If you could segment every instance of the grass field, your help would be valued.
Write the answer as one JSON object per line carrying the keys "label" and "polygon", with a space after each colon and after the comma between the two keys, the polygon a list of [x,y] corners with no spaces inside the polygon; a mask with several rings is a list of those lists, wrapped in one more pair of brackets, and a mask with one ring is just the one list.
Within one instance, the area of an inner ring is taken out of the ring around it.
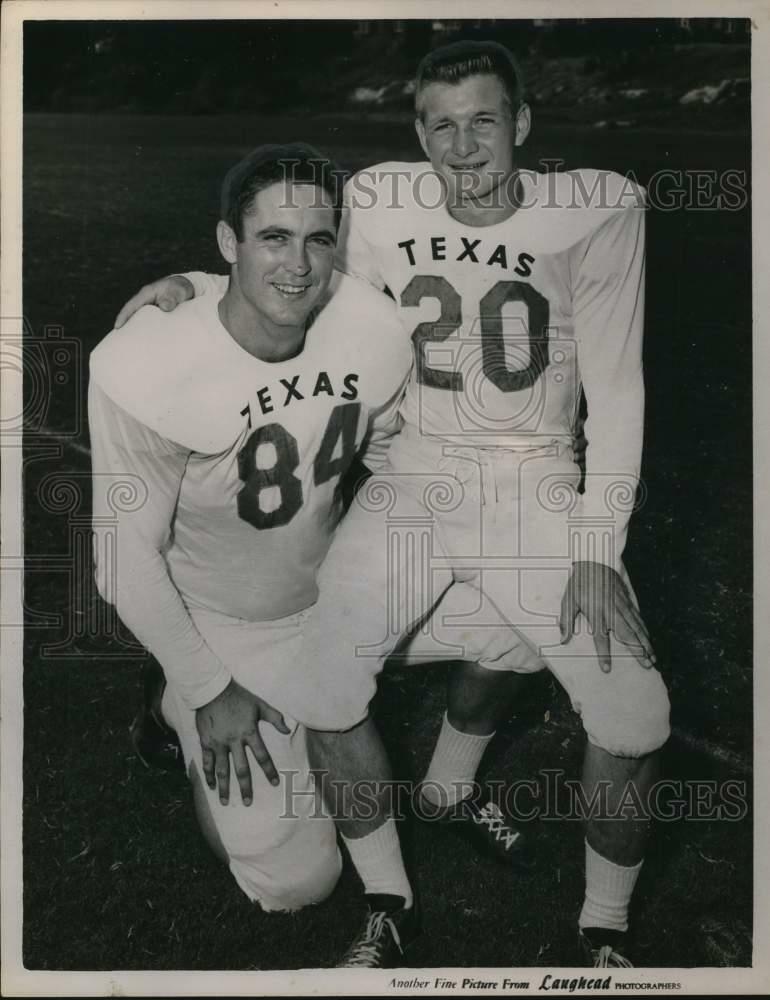
{"label": "grass field", "polygon": [[[220,269],[214,238],[219,180],[228,166],[258,142],[302,138],[327,149],[351,170],[385,159],[418,158],[409,123],[399,120],[130,117],[32,115],[25,122],[24,233],[24,308],[31,330],[27,390],[35,392],[34,351],[54,351],[56,326],[80,353],[64,366],[67,382],[43,381],[43,404],[25,451],[27,577],[26,582],[24,862],[24,962],[31,969],[264,969],[332,965],[356,929],[362,907],[355,877],[348,869],[332,899],[312,911],[268,918],[252,907],[209,856],[193,825],[186,782],[180,773],[147,772],[128,750],[127,729],[138,702],[141,658],[95,624],[101,606],[88,583],[88,461],[84,406],[88,352],[108,330],[123,300],[149,278],[184,269]],[[633,521],[627,557],[631,575],[671,688],[675,734],[666,754],[666,774],[675,779],[746,781],[750,797],[752,730],[752,515],[750,211],[652,211],[648,223],[646,502]],[[547,966],[568,963],[582,890],[582,834],[576,822],[540,822],[541,861],[531,876],[517,877],[465,854],[455,842],[431,827],[405,823],[404,838],[419,875],[428,931],[408,955],[414,966]],[[752,846],[750,800],[742,821],[708,820],[659,823],[635,904],[639,964],[660,966],[747,965],[751,962]],[[731,133],[672,130],[586,130],[550,123],[538,133],[536,121],[527,164],[543,158],[633,172],[645,184],[657,170],[749,170],[750,148],[745,121]],[[564,768],[576,776],[581,750],[580,728],[562,693],[541,679],[496,739],[486,770],[505,779],[532,777],[543,768]],[[377,710],[400,777],[418,777],[427,761],[443,707],[442,669],[386,675]],[[83,492],[82,504],[57,503],[51,485],[67,479]]]}

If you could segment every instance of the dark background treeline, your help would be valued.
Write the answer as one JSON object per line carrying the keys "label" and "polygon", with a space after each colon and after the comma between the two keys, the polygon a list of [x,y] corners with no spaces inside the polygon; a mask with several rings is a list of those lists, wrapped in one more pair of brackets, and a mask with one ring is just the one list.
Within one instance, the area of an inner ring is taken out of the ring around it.
{"label": "dark background treeline", "polygon": [[269,21],[57,21],[25,23],[24,111],[91,111],[206,114],[218,111],[275,111],[300,108],[316,111],[347,106],[405,110],[410,106],[409,82],[419,59],[429,48],[460,37],[493,38],[509,46],[523,64],[530,101],[567,109],[583,105],[676,106],[690,89],[730,82],[717,97],[692,104],[747,103],[750,25],[747,19],[708,18],[694,19],[673,18],[641,20],[511,20]]}

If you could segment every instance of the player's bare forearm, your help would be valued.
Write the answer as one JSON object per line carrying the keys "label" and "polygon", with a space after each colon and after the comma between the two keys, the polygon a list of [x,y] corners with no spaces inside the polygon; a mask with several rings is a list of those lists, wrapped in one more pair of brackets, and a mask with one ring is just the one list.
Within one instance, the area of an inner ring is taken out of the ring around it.
{"label": "player's bare forearm", "polygon": [[166,312],[170,312],[183,302],[196,296],[193,284],[185,276],[176,274],[165,277],[145,285],[130,299],[124,305],[116,318],[114,325],[116,329],[124,325],[133,314],[145,305],[154,305]]}
{"label": "player's bare forearm", "polygon": [[271,784],[278,785],[278,774],[259,733],[258,722],[262,720],[269,722],[281,733],[290,733],[282,716],[277,710],[233,680],[217,697],[196,711],[196,723],[202,747],[204,773],[208,786],[213,790],[218,787],[220,800],[225,805],[229,800],[230,774],[230,756],[240,789],[243,804],[249,806],[253,799],[252,776],[246,753],[247,746]]}

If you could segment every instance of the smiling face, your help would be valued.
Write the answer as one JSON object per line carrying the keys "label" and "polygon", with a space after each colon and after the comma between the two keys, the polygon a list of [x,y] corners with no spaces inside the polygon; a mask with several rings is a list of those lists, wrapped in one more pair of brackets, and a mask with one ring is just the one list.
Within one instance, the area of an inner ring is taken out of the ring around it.
{"label": "smiling face", "polygon": [[510,183],[515,174],[514,148],[524,142],[529,132],[530,122],[529,108],[524,103],[518,108],[512,107],[504,84],[496,75],[480,74],[462,79],[459,83],[429,82],[420,91],[416,127],[421,144],[434,169],[444,181],[447,189],[447,203],[450,213],[465,212],[477,217],[476,225],[490,224],[508,216],[515,210]]}
{"label": "smiling face", "polygon": [[232,266],[230,287],[223,303],[226,327],[243,346],[269,361],[291,356],[301,347],[309,314],[322,297],[332,276],[337,232],[333,200],[329,193],[316,185],[276,182],[259,191],[242,215],[242,241],[227,223],[220,221],[217,232],[221,253]]}

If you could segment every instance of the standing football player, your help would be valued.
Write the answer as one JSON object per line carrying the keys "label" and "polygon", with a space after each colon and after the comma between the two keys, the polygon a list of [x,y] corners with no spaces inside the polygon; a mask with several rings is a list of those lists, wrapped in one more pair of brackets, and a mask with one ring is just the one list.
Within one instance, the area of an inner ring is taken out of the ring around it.
{"label": "standing football player", "polygon": [[[628,907],[641,866],[650,825],[643,812],[621,813],[618,808],[630,784],[641,803],[655,778],[660,748],[669,734],[667,694],[621,560],[640,470],[643,418],[644,199],[642,190],[614,174],[591,171],[545,175],[518,170],[515,151],[528,137],[532,118],[511,53],[493,42],[460,42],[429,53],[417,71],[416,130],[429,164],[385,163],[361,172],[349,182],[341,268],[391,292],[415,347],[415,367],[402,408],[404,427],[389,453],[386,481],[395,492],[398,514],[430,516],[435,527],[429,571],[404,575],[387,555],[387,516],[373,504],[354,504],[320,573],[320,596],[305,630],[307,655],[318,684],[345,669],[348,726],[364,716],[383,660],[413,624],[441,611],[450,593],[476,591],[477,602],[452,615],[470,649],[476,649],[476,687],[483,693],[491,665],[525,673],[546,663],[567,691],[588,735],[582,779],[586,800],[604,802],[599,815],[590,814],[586,834],[586,892],[577,925],[585,961],[603,966],[628,966]],[[459,770],[471,775],[492,728],[468,731],[447,712],[423,793],[446,804]],[[587,467],[583,494],[571,444],[581,384],[588,400]],[[425,507],[425,473],[455,482],[457,500],[438,510]],[[177,278],[143,289],[138,300],[174,300],[190,291]],[[329,736],[329,760],[345,745]],[[529,659],[520,654],[521,641],[532,650]]]}
{"label": "standing football player", "polygon": [[[592,171],[545,175],[517,170],[515,151],[527,138],[532,123],[512,56],[496,43],[458,42],[427,55],[417,72],[416,130],[429,164],[386,163],[362,172],[349,182],[342,268],[392,292],[415,346],[415,367],[402,408],[404,427],[388,453],[390,480],[403,506],[424,507],[423,474],[454,475],[461,501],[432,512],[436,524],[431,587],[424,573],[405,581],[383,553],[383,515],[355,504],[319,576],[320,599],[304,637],[322,667],[336,658],[350,664],[351,684],[357,674],[362,707],[370,696],[378,661],[355,654],[371,635],[386,635],[389,607],[403,593],[422,616],[452,579],[476,582],[480,602],[457,623],[479,641],[495,629],[497,611],[541,657],[513,669],[538,669],[543,659],[568,693],[588,735],[582,781],[587,802],[606,793],[604,808],[586,824],[586,894],[579,916],[579,942],[587,961],[601,965],[628,965],[628,911],[650,826],[642,811],[618,812],[630,783],[642,804],[657,773],[659,750],[669,735],[669,699],[621,560],[640,472],[643,419],[644,192],[617,175]],[[581,384],[588,405],[585,488],[581,496],[571,443]],[[428,776],[446,779],[445,761],[463,739],[446,717]],[[364,579],[349,570],[366,564]]]}

